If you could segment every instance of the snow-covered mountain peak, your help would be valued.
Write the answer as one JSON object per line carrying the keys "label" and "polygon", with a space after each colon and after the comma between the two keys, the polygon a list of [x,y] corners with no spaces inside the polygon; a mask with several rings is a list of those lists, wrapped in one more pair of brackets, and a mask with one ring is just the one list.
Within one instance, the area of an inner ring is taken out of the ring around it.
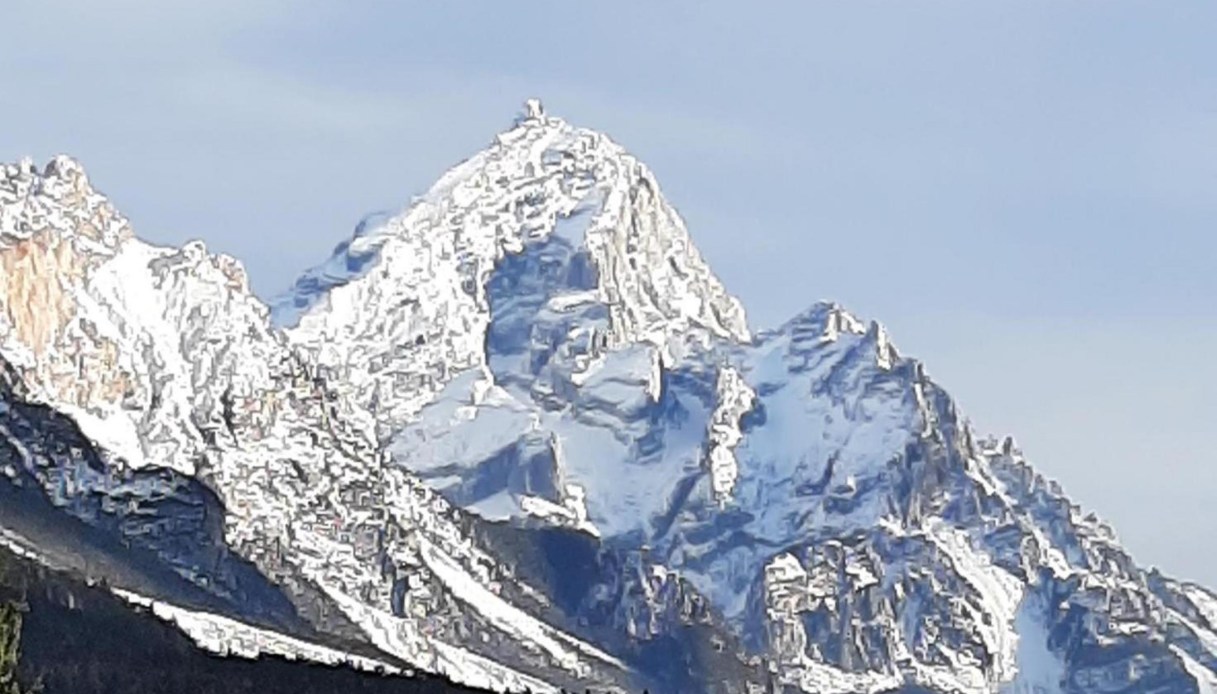
{"label": "snow-covered mountain peak", "polygon": [[[604,607],[633,637],[656,638],[669,628],[659,615],[679,591],[663,577],[679,575],[741,639],[768,651],[782,681],[810,691],[879,691],[905,683],[940,691],[1054,691],[1067,651],[1038,624],[1060,624],[1063,611],[1094,609],[1112,594],[1144,606],[1160,600],[1102,528],[1060,501],[1059,488],[1028,475],[1010,451],[978,447],[950,397],[928,378],[922,363],[899,354],[882,324],[863,321],[834,303],[819,302],[775,330],[749,335],[739,306],[706,268],[647,170],[603,135],[571,127],[533,102],[493,146],[448,173],[406,212],[370,224],[275,307],[292,341],[313,353],[372,413],[395,464],[410,468],[454,503],[485,517],[564,526],[644,557],[637,577],[597,589],[641,591],[648,608],[624,600]],[[1211,633],[1202,627],[1161,664],[1166,678],[1217,658],[1195,647]],[[1095,623],[1068,636],[1077,644],[1131,643]],[[1080,678],[1140,681],[1077,663]],[[1072,581],[1081,574],[1122,577],[1089,581],[1080,593]],[[1152,622],[1155,606],[1127,618]]]}
{"label": "snow-covered mountain peak", "polygon": [[[1217,687],[1217,596],[1138,567],[1106,526],[1032,469],[1011,439],[980,439],[920,362],[898,353],[882,324],[862,320],[832,302],[818,302],[776,329],[750,335],[740,306],[708,269],[648,169],[603,134],[572,126],[530,101],[514,125],[399,212],[369,214],[327,262],[308,272],[271,309],[250,294],[241,264],[193,242],[174,250],[140,242],[72,159],[57,159],[40,171],[29,160],[0,169],[0,504],[0,524],[24,521],[13,499],[42,514],[24,529],[45,530],[50,514],[65,513],[64,538],[86,526],[117,559],[132,546],[221,610],[293,636],[375,651],[394,662],[493,688],[684,691],[1191,692]],[[254,628],[209,620],[221,651]]]}
{"label": "snow-covered mountain peak", "polygon": [[245,268],[234,257],[210,254],[203,243],[195,240],[179,249],[156,247],[134,237],[129,223],[91,183],[82,166],[70,157],[58,156],[39,171],[28,161],[2,167],[0,183],[0,357],[19,373],[31,397],[73,416],[86,435],[103,446],[107,454],[131,468],[163,465],[192,475],[206,445],[199,431],[222,408],[217,396],[231,377],[210,379],[209,375],[268,350],[250,343],[282,341],[271,335],[267,307],[250,293]]}
{"label": "snow-covered mountain peak", "polygon": [[0,164],[0,243],[8,244],[46,234],[55,234],[72,238],[84,249],[98,251],[111,250],[132,235],[127,221],[105,198],[93,188],[83,167],[74,158],[58,154],[39,171],[28,157],[14,164]]}
{"label": "snow-covered mountain peak", "polygon": [[116,403],[123,398],[122,378],[104,384],[81,377],[89,370],[112,368],[117,352],[115,342],[97,331],[97,325],[84,314],[78,297],[102,266],[114,257],[132,237],[128,221],[91,185],[82,167],[70,157],[58,156],[39,171],[30,159],[0,166],[0,341],[9,360],[45,393],[53,393],[79,405],[97,400]]}
{"label": "snow-covered mountain peak", "polygon": [[[323,264],[304,274],[289,293],[273,302],[273,316],[295,342],[310,350],[357,401],[373,407],[387,424],[405,422],[461,371],[494,361],[486,346],[508,326],[544,313],[555,317],[602,312],[603,317],[582,321],[589,358],[600,350],[645,343],[667,353],[691,331],[718,338],[746,340],[749,336],[743,309],[711,272],[691,242],[680,217],[664,199],[651,172],[608,137],[545,114],[539,103],[531,102],[512,128],[498,135],[493,144],[443,175],[431,189],[396,215],[370,219]],[[513,369],[500,359],[496,377]],[[504,347],[518,357],[520,344]]]}
{"label": "snow-covered mountain peak", "polygon": [[[468,521],[403,468],[384,469],[382,453],[373,446],[371,416],[328,388],[325,379],[271,326],[268,307],[251,294],[241,263],[193,241],[177,249],[156,247],[117,230],[97,227],[109,206],[70,160],[59,160],[42,174],[26,163],[5,169],[11,193],[0,201],[0,219],[19,233],[0,236],[0,505],[5,524],[15,498],[43,497],[37,502],[67,516],[68,538],[80,526],[118,547],[135,547],[141,561],[160,560],[166,572],[240,619],[277,626],[307,638],[366,644],[411,667],[442,673],[476,686],[547,691],[551,687],[522,671],[545,671],[555,682],[608,681],[628,676],[616,659],[539,621],[496,595],[505,572],[472,542]],[[220,642],[220,651],[244,652],[252,646]],[[44,239],[49,251],[30,250]],[[512,664],[486,659],[487,651]],[[479,390],[478,402],[496,396]]]}

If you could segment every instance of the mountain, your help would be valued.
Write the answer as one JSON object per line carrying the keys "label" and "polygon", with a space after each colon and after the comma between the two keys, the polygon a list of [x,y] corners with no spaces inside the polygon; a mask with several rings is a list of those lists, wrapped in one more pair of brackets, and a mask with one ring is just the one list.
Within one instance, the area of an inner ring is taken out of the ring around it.
{"label": "mountain", "polygon": [[203,647],[435,673],[470,686],[502,690],[909,692],[1209,692],[1217,688],[1217,595],[1139,567],[1105,526],[1031,469],[1012,440],[979,436],[920,362],[898,352],[884,329],[831,303],[816,303],[777,329],[752,332],[742,309],[709,269],[649,170],[604,134],[571,126],[530,101],[513,126],[397,213],[370,215],[334,253],[268,306],[250,293],[242,265],[195,242],[174,250],[143,243],[70,158],[6,166],[0,179],[0,538],[43,564],[102,577],[117,595],[159,608]]}

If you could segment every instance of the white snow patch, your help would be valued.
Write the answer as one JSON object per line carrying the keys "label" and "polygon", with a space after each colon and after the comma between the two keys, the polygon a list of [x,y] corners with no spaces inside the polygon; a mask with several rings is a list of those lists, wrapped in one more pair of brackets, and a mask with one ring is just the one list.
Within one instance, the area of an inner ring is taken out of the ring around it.
{"label": "white snow patch", "polygon": [[421,669],[442,675],[460,684],[500,692],[549,692],[555,694],[560,690],[551,684],[508,668],[498,663],[430,636],[424,637],[410,621],[370,607],[349,596],[341,589],[321,582],[320,587],[339,607],[345,615],[361,627],[377,648],[410,662]]}
{"label": "white snow patch", "polygon": [[756,393],[744,380],[737,369],[724,365],[719,371],[716,389],[717,405],[711,417],[708,434],[709,444],[708,458],[713,492],[720,504],[725,504],[730,497],[739,476],[739,466],[733,451],[743,437],[739,420],[756,404]]}
{"label": "white snow patch", "polygon": [[1017,672],[1014,679],[1002,687],[1003,694],[1061,694],[1066,670],[1062,660],[1048,648],[1049,630],[1042,620],[1042,604],[1029,594],[1019,607],[1014,625],[1018,639],[1016,656],[1017,662]]}
{"label": "white snow patch", "polygon": [[111,589],[114,594],[132,604],[150,609],[155,616],[178,627],[202,648],[218,655],[256,659],[260,654],[276,655],[291,660],[304,660],[331,665],[349,665],[358,669],[393,674],[413,674],[383,662],[318,645],[208,612],[190,610],[121,589]]}
{"label": "white snow patch", "polygon": [[1217,676],[1193,658],[1182,649],[1177,646],[1170,646],[1173,653],[1179,658],[1188,674],[1196,680],[1198,694],[1217,694]]}
{"label": "white snow patch", "polygon": [[524,513],[546,520],[557,525],[566,525],[595,537],[600,537],[599,530],[588,521],[585,503],[585,495],[581,486],[569,483],[566,487],[564,503],[560,505],[536,496],[524,496],[520,498],[519,504]]}
{"label": "white snow patch", "polygon": [[579,675],[584,674],[584,665],[570,647],[604,662],[625,669],[622,662],[598,649],[552,628],[507,602],[483,586],[467,574],[454,559],[433,544],[420,539],[420,553],[428,567],[452,593],[456,597],[480,613],[505,632],[541,647],[563,667]]}
{"label": "white snow patch", "polygon": [[1020,581],[1008,572],[993,564],[988,556],[973,549],[967,533],[959,529],[949,527],[936,517],[926,524],[927,535],[950,559],[959,575],[979,593],[981,605],[973,606],[965,602],[962,607],[973,613],[975,623],[988,651],[994,659],[994,673],[999,682],[1012,678],[1017,670],[1018,634],[1014,623],[1023,592],[1023,587]]}
{"label": "white snow patch", "polygon": [[1184,594],[1194,605],[1211,627],[1217,628],[1217,598],[1206,590],[1197,586],[1189,584],[1183,584],[1178,587]]}

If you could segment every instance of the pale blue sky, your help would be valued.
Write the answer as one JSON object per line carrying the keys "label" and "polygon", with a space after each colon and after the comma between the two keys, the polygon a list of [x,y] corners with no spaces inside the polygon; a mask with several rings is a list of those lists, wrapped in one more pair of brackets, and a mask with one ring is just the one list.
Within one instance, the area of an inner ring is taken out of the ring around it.
{"label": "pale blue sky", "polygon": [[983,431],[1014,433],[1032,460],[1083,504],[1109,519],[1139,559],[1217,586],[1217,458],[1212,445],[1217,408],[1217,4],[1206,2],[649,3],[442,3],[214,0],[210,2],[6,0],[0,50],[0,160],[73,153],[149,240],[175,244],[195,237],[244,259],[258,291],[272,294],[329,251],[368,210],[398,207],[508,124],[525,96],[541,96],[551,113],[606,131],[650,164],[717,272],[744,301],[755,327],[773,326],[816,299],[830,298],[888,325],[902,351],[921,357]]}

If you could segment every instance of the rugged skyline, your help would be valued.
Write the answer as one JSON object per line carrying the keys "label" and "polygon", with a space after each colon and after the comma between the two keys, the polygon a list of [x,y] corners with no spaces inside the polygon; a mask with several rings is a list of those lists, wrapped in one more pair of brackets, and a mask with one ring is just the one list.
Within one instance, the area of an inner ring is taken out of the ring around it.
{"label": "rugged skyline", "polygon": [[0,52],[1,160],[69,153],[79,157],[150,240],[176,244],[195,237],[243,259],[261,296],[278,293],[371,209],[396,209],[453,162],[472,154],[526,96],[537,95],[570,119],[605,129],[650,163],[728,289],[741,297],[755,328],[775,325],[811,301],[829,297],[888,325],[907,351],[926,360],[984,430],[1015,433],[1042,470],[1112,521],[1138,557],[1181,575],[1217,584],[1211,553],[1193,551],[1194,537],[1217,533],[1209,502],[1217,489],[1208,431],[1217,419],[1214,302],[1217,74],[1210,42],[1215,20],[1210,3],[1107,3],[1101,8],[1042,3],[949,4],[915,8],[789,3],[743,13],[727,3],[665,6],[618,4],[610,12],[545,2],[523,9],[455,3],[409,10],[394,3],[316,3],[309,12],[285,11],[286,3],[217,2],[191,9],[128,0],[115,4],[61,1],[12,3]]}
{"label": "rugged skyline", "polygon": [[649,168],[602,132],[572,126],[532,101],[488,147],[453,167],[397,215],[373,214],[270,307],[253,295],[242,263],[195,240],[177,249],[146,244],[72,157],[4,165],[0,176],[0,539],[12,552],[104,585],[123,601],[148,606],[211,651],[251,656],[259,652],[437,673],[471,686],[548,692],[558,687],[736,693],[783,684],[819,694],[902,692],[1207,692],[1217,688],[1217,595],[1137,563],[1104,523],[1031,468],[1013,440],[979,433],[921,361],[898,350],[881,323],[863,321],[835,302],[815,302],[773,329],[752,331],[740,304],[714,275]]}

